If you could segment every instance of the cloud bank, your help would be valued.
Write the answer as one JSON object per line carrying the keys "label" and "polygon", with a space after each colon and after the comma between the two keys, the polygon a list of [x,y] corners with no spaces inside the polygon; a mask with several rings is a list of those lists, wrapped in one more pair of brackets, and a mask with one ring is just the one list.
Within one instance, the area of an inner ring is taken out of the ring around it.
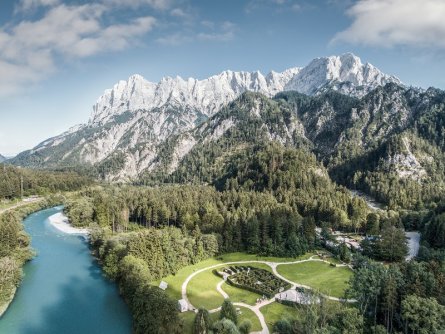
{"label": "cloud bank", "polygon": [[404,46],[420,48],[445,48],[445,1],[441,0],[360,0],[347,10],[347,15],[351,17],[353,21],[349,27],[335,36],[332,42],[344,42],[369,46],[387,47]]}
{"label": "cloud bank", "polygon": [[[124,23],[115,24],[105,23],[104,16],[110,13],[111,8],[103,3],[98,2],[91,4],[69,6],[62,3],[58,0],[22,0],[16,8],[16,13],[24,13],[25,19],[15,24],[9,24],[0,28],[0,91],[0,95],[7,96],[20,92],[22,88],[36,83],[44,79],[57,70],[58,66],[66,60],[84,58],[107,52],[123,50],[137,42],[139,38],[152,30],[156,23],[156,19],[152,16],[136,17]],[[27,18],[26,11],[38,9],[39,7],[44,10],[39,19],[31,20]],[[160,6],[166,1],[154,0],[145,2],[151,6]]]}

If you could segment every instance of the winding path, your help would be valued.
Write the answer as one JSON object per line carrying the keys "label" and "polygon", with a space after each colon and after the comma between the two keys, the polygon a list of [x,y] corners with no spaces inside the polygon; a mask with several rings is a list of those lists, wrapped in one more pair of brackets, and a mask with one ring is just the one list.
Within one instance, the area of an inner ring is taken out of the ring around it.
{"label": "winding path", "polygon": [[0,210],[0,214],[2,214],[6,212],[23,206],[37,202],[42,200],[44,198],[40,197],[30,197],[32,198],[28,198],[24,199],[17,203],[11,206],[1,209]]}
{"label": "winding path", "polygon": [[[330,264],[331,262],[320,259],[316,259],[312,256],[308,259],[289,262],[275,262],[255,260],[237,261],[222,263],[206,267],[196,271],[189,275],[182,284],[181,291],[182,298],[187,302],[189,310],[194,310],[196,309],[191,303],[187,296],[187,287],[192,278],[205,271],[223,266],[230,265],[240,264],[259,263],[267,265],[271,268],[274,274],[281,279],[291,284],[291,289],[295,289],[297,287],[302,287],[306,289],[312,290],[311,287],[297,283],[287,279],[278,273],[277,268],[280,265],[288,264],[287,265],[313,261],[316,262],[322,262]],[[270,334],[264,317],[259,308],[275,302],[275,297],[253,306],[238,302],[233,303],[234,305],[247,308],[254,312],[257,315],[263,330],[253,333],[262,334]],[[331,300],[352,303],[357,301],[353,299],[343,299],[327,295],[321,294],[325,298]],[[225,281],[224,279],[218,283],[216,289],[226,300],[229,296],[222,288],[222,286]],[[209,313],[214,313],[219,311],[221,307],[209,310]],[[349,266],[345,264],[338,264],[337,267]]]}

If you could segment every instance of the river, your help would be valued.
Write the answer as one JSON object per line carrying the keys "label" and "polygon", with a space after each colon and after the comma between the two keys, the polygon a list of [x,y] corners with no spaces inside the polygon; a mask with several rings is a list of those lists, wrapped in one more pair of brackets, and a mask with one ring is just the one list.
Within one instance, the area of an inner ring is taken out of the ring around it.
{"label": "river", "polygon": [[24,220],[25,229],[32,239],[32,247],[36,250],[38,255],[24,266],[24,278],[11,305],[0,320],[0,334],[7,334],[103,334],[124,334],[131,333],[132,320],[128,308],[119,295],[116,286],[103,277],[101,270],[90,254],[87,243],[82,236],[68,235],[59,231],[49,224],[48,217],[62,211],[61,206],[32,214]]}

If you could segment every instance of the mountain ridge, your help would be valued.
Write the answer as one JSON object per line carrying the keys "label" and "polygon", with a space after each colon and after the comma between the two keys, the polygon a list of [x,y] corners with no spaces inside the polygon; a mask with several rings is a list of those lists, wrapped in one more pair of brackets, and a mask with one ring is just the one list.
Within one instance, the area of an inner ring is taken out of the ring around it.
{"label": "mountain ridge", "polygon": [[[239,72],[227,71],[203,80],[175,78],[165,78],[156,84],[145,80],[139,75],[132,75],[128,81],[120,81],[111,89],[106,90],[93,107],[93,112],[88,122],[74,127],[62,134],[44,141],[32,149],[21,153],[11,163],[33,167],[46,167],[55,168],[80,164],[103,165],[106,171],[111,164],[115,173],[105,176],[111,180],[136,178],[143,170],[149,170],[155,166],[161,146],[169,142],[170,138],[193,130],[243,93],[247,91],[259,92],[270,98],[280,92],[288,89],[299,90],[306,94],[317,95],[329,90],[334,90],[353,96],[362,96],[373,89],[389,82],[400,84],[400,80],[393,76],[384,74],[370,64],[362,64],[361,59],[350,53],[339,56],[316,58],[303,68],[295,67],[279,73],[273,71],[265,76],[259,72]],[[177,150],[177,159],[181,159],[195,144],[191,141],[182,141]],[[119,161],[119,168],[114,163],[110,161]]]}
{"label": "mountain ridge", "polygon": [[126,81],[121,80],[110,89],[106,90],[93,107],[93,111],[88,124],[104,123],[112,116],[128,111],[135,111],[141,109],[147,110],[160,107],[166,104],[175,105],[175,104],[186,105],[196,109],[206,116],[212,115],[224,105],[233,100],[243,92],[248,91],[261,92],[269,98],[282,91],[294,90],[309,95],[317,94],[318,90],[334,89],[349,95],[363,96],[372,89],[390,82],[401,84],[400,80],[394,76],[385,74],[369,63],[363,64],[360,58],[351,53],[347,53],[340,56],[321,57],[313,59],[306,67],[293,67],[280,72],[272,71],[264,76],[260,71],[250,72],[239,72],[227,70],[202,80],[192,78],[184,79],[179,76],[175,78],[169,77],[164,77],[157,83],[148,81],[138,74],[133,75]]}

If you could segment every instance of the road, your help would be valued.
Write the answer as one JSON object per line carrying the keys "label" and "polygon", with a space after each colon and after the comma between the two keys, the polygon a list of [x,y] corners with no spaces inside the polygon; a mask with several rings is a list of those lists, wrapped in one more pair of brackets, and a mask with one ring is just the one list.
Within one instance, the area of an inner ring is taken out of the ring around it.
{"label": "road", "polygon": [[34,197],[32,198],[26,198],[14,205],[3,209],[0,209],[0,214],[2,214],[6,212],[14,209],[20,207],[24,206],[28,204],[34,203],[42,200],[42,197]]}

